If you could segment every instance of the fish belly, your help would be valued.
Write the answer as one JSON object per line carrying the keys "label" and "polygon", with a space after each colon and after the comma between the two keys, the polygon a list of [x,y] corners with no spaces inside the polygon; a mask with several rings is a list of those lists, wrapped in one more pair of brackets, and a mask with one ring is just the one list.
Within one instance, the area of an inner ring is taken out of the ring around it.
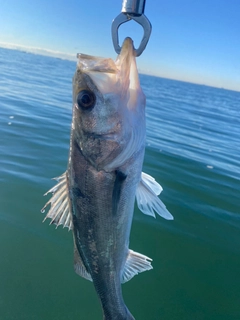
{"label": "fish belly", "polygon": [[84,158],[78,145],[73,143],[72,145],[68,171],[68,185],[70,200],[70,204],[73,221],[73,225],[74,237],[78,253],[88,273],[90,274],[97,292],[101,301],[105,319],[134,319],[130,314],[123,300],[121,288],[121,284],[122,276],[128,252],[129,237],[131,227],[136,186],[130,182],[130,177],[120,170],[115,170],[112,172],[98,171]]}

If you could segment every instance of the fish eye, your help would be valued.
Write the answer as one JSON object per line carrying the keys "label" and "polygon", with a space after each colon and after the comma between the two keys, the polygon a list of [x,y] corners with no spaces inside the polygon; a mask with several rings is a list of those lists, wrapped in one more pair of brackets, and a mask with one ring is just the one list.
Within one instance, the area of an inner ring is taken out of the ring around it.
{"label": "fish eye", "polygon": [[94,93],[92,91],[88,90],[83,90],[79,92],[77,98],[77,102],[78,106],[84,109],[88,109],[94,107],[96,101],[96,97]]}

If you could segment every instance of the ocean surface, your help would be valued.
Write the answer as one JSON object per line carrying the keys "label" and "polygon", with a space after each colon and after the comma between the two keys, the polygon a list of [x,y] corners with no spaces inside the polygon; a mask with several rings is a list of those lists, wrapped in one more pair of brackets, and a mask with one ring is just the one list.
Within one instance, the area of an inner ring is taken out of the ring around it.
{"label": "ocean surface", "polygon": [[[128,307],[137,320],[240,320],[240,92],[231,91],[159,78],[140,74],[141,84],[146,95],[147,135],[144,171],[153,176],[163,187],[161,198],[175,219],[170,221],[143,215],[136,207],[134,217],[130,245],[131,249],[147,255],[153,259],[153,270],[142,273],[123,285],[124,298]],[[0,319],[7,320],[97,320],[103,318],[100,305],[92,284],[76,275],[73,269],[73,248],[71,231],[42,223],[44,216],[40,211],[48,198],[42,195],[55,184],[50,178],[58,176],[66,170],[68,156],[72,101],[72,77],[75,71],[75,62],[6,49],[0,49],[0,250]]]}

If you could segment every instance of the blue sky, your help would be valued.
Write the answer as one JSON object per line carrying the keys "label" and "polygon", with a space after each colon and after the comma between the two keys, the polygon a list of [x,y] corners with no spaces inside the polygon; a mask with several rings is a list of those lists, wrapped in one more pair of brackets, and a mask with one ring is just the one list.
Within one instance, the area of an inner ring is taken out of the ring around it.
{"label": "blue sky", "polygon": [[[203,0],[199,1],[181,0],[146,0],[145,14],[151,22],[153,27],[151,38],[146,49],[138,60],[139,69],[143,72],[169,78],[226,88],[240,91],[240,0]],[[83,1],[79,0],[34,0],[1,0],[0,11],[0,46],[9,46],[6,44],[15,44],[19,46],[34,47],[67,53],[74,55],[78,52],[115,58],[116,54],[112,46],[111,33],[111,21],[121,12],[122,0]],[[132,21],[120,26],[120,41],[126,36],[131,36],[137,46],[143,34],[140,26]]]}

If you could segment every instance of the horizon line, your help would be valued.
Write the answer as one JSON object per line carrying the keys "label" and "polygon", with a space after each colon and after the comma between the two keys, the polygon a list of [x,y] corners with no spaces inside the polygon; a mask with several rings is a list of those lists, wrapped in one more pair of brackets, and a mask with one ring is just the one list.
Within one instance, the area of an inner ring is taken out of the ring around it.
{"label": "horizon line", "polygon": [[[4,49],[16,50],[33,54],[52,57],[70,61],[76,61],[77,57],[77,54],[66,53],[64,52],[48,49],[38,47],[21,45],[17,44],[4,42],[0,42],[0,47]],[[240,88],[239,90],[235,89],[227,88],[221,86],[206,84],[198,82],[187,80],[178,79],[165,76],[164,76],[150,72],[145,71],[140,68],[138,68],[139,73],[145,75],[153,76],[165,79],[177,81],[194,84],[202,86],[207,86],[219,89],[227,90],[236,92],[240,92]]]}

